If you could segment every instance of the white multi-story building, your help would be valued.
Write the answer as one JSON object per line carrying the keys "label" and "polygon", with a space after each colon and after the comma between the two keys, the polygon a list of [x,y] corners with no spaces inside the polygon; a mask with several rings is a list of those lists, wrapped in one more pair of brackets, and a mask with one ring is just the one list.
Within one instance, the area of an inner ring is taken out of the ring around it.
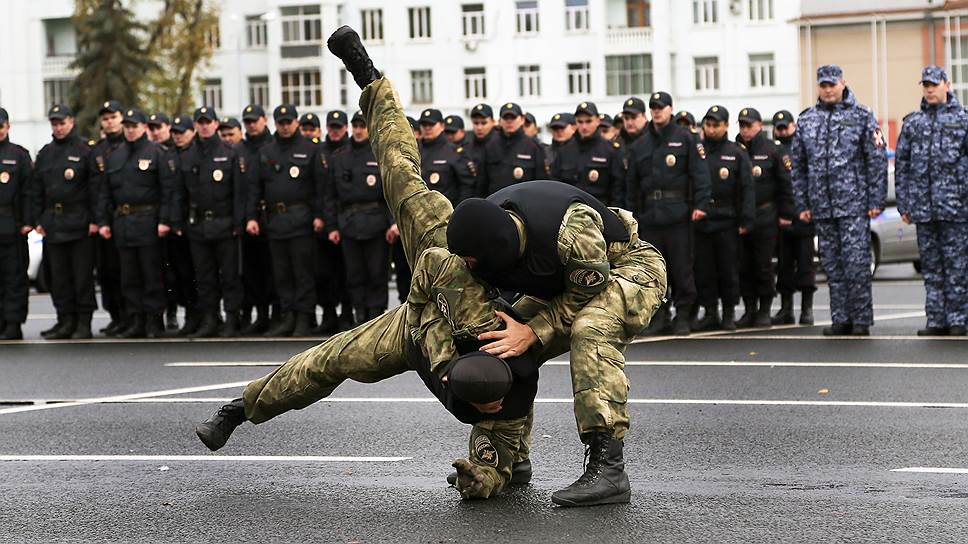
{"label": "white multi-story building", "polygon": [[[744,106],[756,106],[766,118],[778,109],[795,109],[799,104],[798,28],[789,22],[799,15],[799,0],[224,0],[221,4],[218,49],[203,72],[198,102],[215,106],[222,115],[236,115],[250,101],[270,107],[284,101],[296,104],[300,111],[324,112],[333,109],[355,110],[359,91],[336,59],[325,50],[324,38],[342,23],[359,30],[377,66],[394,81],[410,115],[432,105],[446,113],[464,113],[476,103],[518,102],[544,123],[556,112],[573,111],[579,101],[594,100],[602,112],[616,114],[628,95],[646,96],[657,89],[671,92],[677,109],[688,109],[699,118],[711,104],[720,104],[735,112]],[[0,2],[0,19],[6,20],[3,52],[0,56],[0,102],[9,112],[15,128],[12,138],[35,150],[50,138],[44,115],[52,101],[64,101],[72,80],[68,66],[77,48],[69,18],[74,4],[70,0]],[[139,17],[149,21],[158,6],[144,1],[134,4]]]}

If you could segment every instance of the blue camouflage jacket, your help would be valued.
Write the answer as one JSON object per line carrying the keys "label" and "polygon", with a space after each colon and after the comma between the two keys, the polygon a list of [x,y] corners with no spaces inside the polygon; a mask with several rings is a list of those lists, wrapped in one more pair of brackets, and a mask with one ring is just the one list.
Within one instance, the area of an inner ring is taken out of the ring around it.
{"label": "blue camouflage jacket", "polygon": [[842,101],[829,106],[818,100],[817,105],[806,110],[799,116],[791,150],[792,168],[791,174],[797,211],[810,210],[814,219],[831,219],[865,215],[870,208],[882,208],[886,195],[887,163],[883,138],[876,120],[870,110],[858,104],[849,88],[845,88]]}
{"label": "blue camouflage jacket", "polygon": [[896,192],[898,212],[910,214],[913,222],[944,221],[968,222],[968,114],[953,94],[949,92],[947,104],[929,105],[922,99],[920,110],[910,113],[904,119],[897,147],[895,167]]}

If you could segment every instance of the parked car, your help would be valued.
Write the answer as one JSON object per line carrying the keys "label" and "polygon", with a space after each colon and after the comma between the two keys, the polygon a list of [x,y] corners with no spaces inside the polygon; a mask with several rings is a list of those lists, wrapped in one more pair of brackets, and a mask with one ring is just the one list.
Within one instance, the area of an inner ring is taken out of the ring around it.
{"label": "parked car", "polygon": [[918,249],[915,224],[904,224],[896,206],[894,171],[892,162],[888,172],[888,195],[884,212],[878,217],[871,221],[872,242],[871,246],[872,262],[872,273],[880,264],[911,262],[917,272],[921,272],[920,257]]}
{"label": "parked car", "polygon": [[30,282],[34,285],[38,292],[47,292],[49,284],[49,267],[45,267],[43,261],[43,237],[39,235],[36,231],[31,231],[28,235],[28,275]]}

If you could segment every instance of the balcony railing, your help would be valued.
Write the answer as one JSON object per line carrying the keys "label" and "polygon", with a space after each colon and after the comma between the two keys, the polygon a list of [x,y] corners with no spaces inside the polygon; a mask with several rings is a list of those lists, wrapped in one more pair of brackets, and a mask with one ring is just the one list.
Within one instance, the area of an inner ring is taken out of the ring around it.
{"label": "balcony railing", "polygon": [[42,68],[44,76],[69,75],[75,71],[68,68],[75,57],[72,55],[59,55],[57,56],[49,56],[44,58]]}
{"label": "balcony railing", "polygon": [[611,27],[606,30],[606,43],[609,45],[641,45],[651,43],[652,39],[652,31],[651,27]]}

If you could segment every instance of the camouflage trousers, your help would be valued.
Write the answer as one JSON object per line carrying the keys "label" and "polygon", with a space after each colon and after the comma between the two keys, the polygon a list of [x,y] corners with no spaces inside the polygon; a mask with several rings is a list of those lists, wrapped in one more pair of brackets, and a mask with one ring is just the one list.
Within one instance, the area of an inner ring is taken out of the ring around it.
{"label": "camouflage trousers", "polygon": [[917,223],[917,237],[926,294],[926,301],[925,305],[928,327],[937,327],[964,326],[966,322],[966,314],[968,303],[968,250],[964,247],[968,236],[968,223],[948,222],[937,222]]}
{"label": "camouflage trousers", "polygon": [[871,280],[871,243],[869,218],[865,216],[816,220],[821,265],[826,273],[830,297],[832,322],[836,324],[850,324],[868,326],[873,325],[873,308]]}

